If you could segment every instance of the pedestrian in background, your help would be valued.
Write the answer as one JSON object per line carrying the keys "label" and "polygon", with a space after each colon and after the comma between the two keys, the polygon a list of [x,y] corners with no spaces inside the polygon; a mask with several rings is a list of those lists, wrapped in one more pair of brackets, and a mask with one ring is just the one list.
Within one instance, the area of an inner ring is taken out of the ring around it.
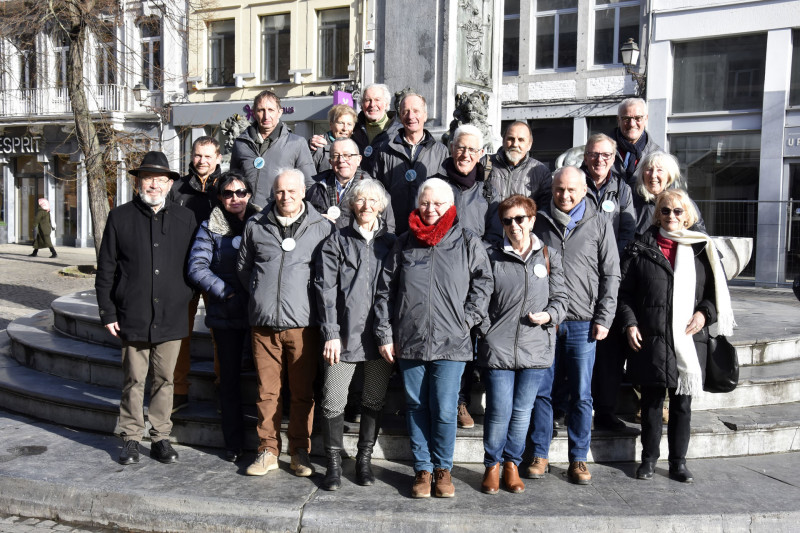
{"label": "pedestrian in background", "polygon": [[33,246],[33,252],[28,256],[36,257],[40,248],[48,248],[51,253],[51,258],[57,258],[57,253],[52,243],[51,237],[51,233],[55,231],[56,227],[51,218],[49,201],[41,197],[38,201],[39,208],[36,213],[34,221],[34,226],[35,236]]}

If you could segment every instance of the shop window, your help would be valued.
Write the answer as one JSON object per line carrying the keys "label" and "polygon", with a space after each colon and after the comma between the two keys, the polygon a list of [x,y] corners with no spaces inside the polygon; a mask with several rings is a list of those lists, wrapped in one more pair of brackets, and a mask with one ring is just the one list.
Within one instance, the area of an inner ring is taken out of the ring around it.
{"label": "shop window", "polygon": [[207,85],[212,87],[217,86],[234,86],[235,58],[235,23],[233,19],[220,21],[210,22],[208,26],[209,42],[207,80]]}
{"label": "shop window", "polygon": [[529,124],[532,129],[532,142],[531,155],[536,159],[547,165],[551,170],[555,170],[555,161],[562,153],[570,149],[573,143],[573,128],[574,122],[572,118],[566,119],[550,119],[530,120]]}
{"label": "shop window", "polygon": [[763,104],[763,99],[766,53],[766,35],[753,35],[679,43],[674,44],[673,113],[760,109]]}
{"label": "shop window", "polygon": [[318,80],[349,78],[348,68],[349,62],[348,54],[349,38],[349,8],[339,8],[320,11],[318,13]]}
{"label": "shop window", "polygon": [[794,30],[792,33],[793,44],[792,53],[791,80],[789,100],[789,104],[792,106],[800,106],[800,30]]}
{"label": "shop window", "polygon": [[290,14],[285,13],[274,15],[269,15],[261,18],[262,59],[262,70],[261,77],[263,82],[286,82],[290,80],[288,72],[290,63]]}
{"label": "shop window", "polygon": [[519,72],[520,32],[520,0],[505,0],[504,7],[503,59],[503,75],[517,75]]}
{"label": "shop window", "polygon": [[611,64],[616,65],[621,64],[622,60],[619,51],[620,46],[630,38],[634,39],[637,43],[641,43],[640,34],[640,1],[596,0],[594,14],[594,65],[601,65]]}
{"label": "shop window", "polygon": [[157,18],[153,17],[145,20],[141,25],[142,41],[141,49],[142,69],[142,83],[151,91],[158,91],[162,90],[163,84],[163,67],[161,46],[162,42],[161,33],[161,23]]}
{"label": "shop window", "polygon": [[571,68],[576,67],[578,4],[578,0],[536,0],[535,34],[535,69],[548,69]]}

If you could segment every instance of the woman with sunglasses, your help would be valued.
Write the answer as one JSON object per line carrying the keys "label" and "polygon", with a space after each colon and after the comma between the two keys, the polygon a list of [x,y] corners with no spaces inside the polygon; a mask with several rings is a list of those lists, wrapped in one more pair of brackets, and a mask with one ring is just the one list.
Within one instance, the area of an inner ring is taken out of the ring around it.
{"label": "woman with sunglasses", "polygon": [[211,331],[219,361],[219,392],[222,417],[222,428],[226,451],[225,460],[236,463],[241,457],[244,444],[244,430],[240,384],[242,354],[249,336],[248,307],[249,293],[241,284],[236,272],[236,265],[242,233],[247,219],[258,211],[257,207],[249,203],[252,196],[251,186],[240,174],[228,172],[221,175],[217,184],[219,205],[213,208],[209,218],[200,225],[191,248],[188,265],[188,275],[192,283],[207,295],[205,324]]}
{"label": "woman with sunglasses", "polygon": [[667,391],[669,395],[668,447],[669,477],[682,482],[693,482],[693,476],[685,465],[690,435],[691,409],[692,396],[701,392],[708,349],[708,326],[716,321],[721,335],[730,335],[735,324],[725,276],[719,256],[710,237],[703,233],[689,229],[697,222],[697,213],[687,194],[680,189],[668,189],[656,197],[653,224],[627,248],[621,266],[622,281],[619,292],[617,320],[623,327],[629,347],[627,370],[631,382],[641,386],[642,429],[641,434],[642,448],[641,463],[636,472],[636,478],[646,480],[651,479],[654,473],[662,434],[662,407]]}
{"label": "woman with sunglasses", "polygon": [[568,299],[559,251],[546,247],[532,231],[537,211],[535,202],[526,196],[514,195],[500,203],[498,210],[505,234],[503,243],[495,245],[488,251],[494,280],[494,287],[489,306],[489,324],[483,324],[484,335],[479,343],[477,364],[482,368],[482,379],[486,387],[486,407],[484,421],[484,464],[486,468],[481,488],[484,493],[495,494],[499,492],[501,463],[504,488],[513,493],[522,493],[526,487],[519,477],[518,466],[521,461],[533,406],[539,387],[554,359],[555,329],[567,313]]}

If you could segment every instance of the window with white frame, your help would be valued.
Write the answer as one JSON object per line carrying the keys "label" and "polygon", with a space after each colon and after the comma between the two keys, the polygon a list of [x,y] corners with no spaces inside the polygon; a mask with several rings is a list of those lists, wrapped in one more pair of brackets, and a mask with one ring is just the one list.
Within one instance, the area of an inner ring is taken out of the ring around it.
{"label": "window with white frame", "polygon": [[142,42],[141,47],[142,73],[142,83],[151,91],[160,91],[163,86],[163,74],[161,45],[162,41],[161,26],[159,19],[152,17],[141,23]]}
{"label": "window with white frame", "polygon": [[113,27],[104,27],[96,33],[97,45],[97,82],[100,86],[116,84],[117,74],[116,49],[116,39]]}
{"label": "window with white frame", "polygon": [[504,5],[503,51],[503,75],[517,75],[519,71],[520,26],[520,0],[505,0]]}
{"label": "window with white frame", "polygon": [[17,41],[16,46],[19,52],[19,88],[24,90],[27,89],[34,89],[38,87],[37,73],[38,71],[36,46],[33,36],[24,36]]}
{"label": "window with white frame", "polygon": [[263,82],[282,82],[289,81],[290,49],[290,13],[270,15],[261,17],[262,65],[261,78]]}
{"label": "window with white frame", "polygon": [[348,70],[349,60],[348,56],[349,40],[349,8],[339,8],[318,11],[318,80],[346,78],[349,76]]}
{"label": "window with white frame", "polygon": [[207,86],[234,86],[235,58],[235,19],[226,20],[210,22],[208,26],[209,44],[208,59]]}
{"label": "window with white frame", "polygon": [[534,0],[536,5],[535,14],[535,69],[557,69],[572,68],[576,67],[577,44],[578,0]]}
{"label": "window with white frame", "polygon": [[633,38],[637,43],[641,44],[640,34],[641,4],[639,0],[628,1],[624,0],[595,0],[594,19],[594,65],[621,64],[622,60],[618,50],[629,38]]}
{"label": "window with white frame", "polygon": [[59,29],[55,32],[54,37],[55,87],[60,90],[67,90],[67,59],[70,41],[68,36],[64,31]]}

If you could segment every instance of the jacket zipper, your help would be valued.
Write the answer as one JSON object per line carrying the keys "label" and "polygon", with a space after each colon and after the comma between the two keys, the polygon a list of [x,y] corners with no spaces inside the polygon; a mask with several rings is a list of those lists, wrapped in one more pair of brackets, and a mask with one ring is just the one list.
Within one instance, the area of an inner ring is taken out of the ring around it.
{"label": "jacket zipper", "polygon": [[[528,273],[527,262],[523,266],[525,274],[524,292],[522,301],[520,305],[520,318],[523,318],[522,313],[524,313],[525,305],[526,300],[527,302],[528,286]],[[520,328],[521,320],[517,321],[514,343],[514,360],[515,364],[514,368],[518,368],[518,343]]]}
{"label": "jacket zipper", "polygon": [[[433,289],[433,277],[435,258],[436,245],[431,247],[431,262],[429,287],[428,300],[428,318],[429,316],[428,334],[429,340],[433,330],[432,325],[431,293]],[[428,342],[428,347],[429,351],[432,343]],[[428,360],[430,360],[430,353],[428,353]]]}

